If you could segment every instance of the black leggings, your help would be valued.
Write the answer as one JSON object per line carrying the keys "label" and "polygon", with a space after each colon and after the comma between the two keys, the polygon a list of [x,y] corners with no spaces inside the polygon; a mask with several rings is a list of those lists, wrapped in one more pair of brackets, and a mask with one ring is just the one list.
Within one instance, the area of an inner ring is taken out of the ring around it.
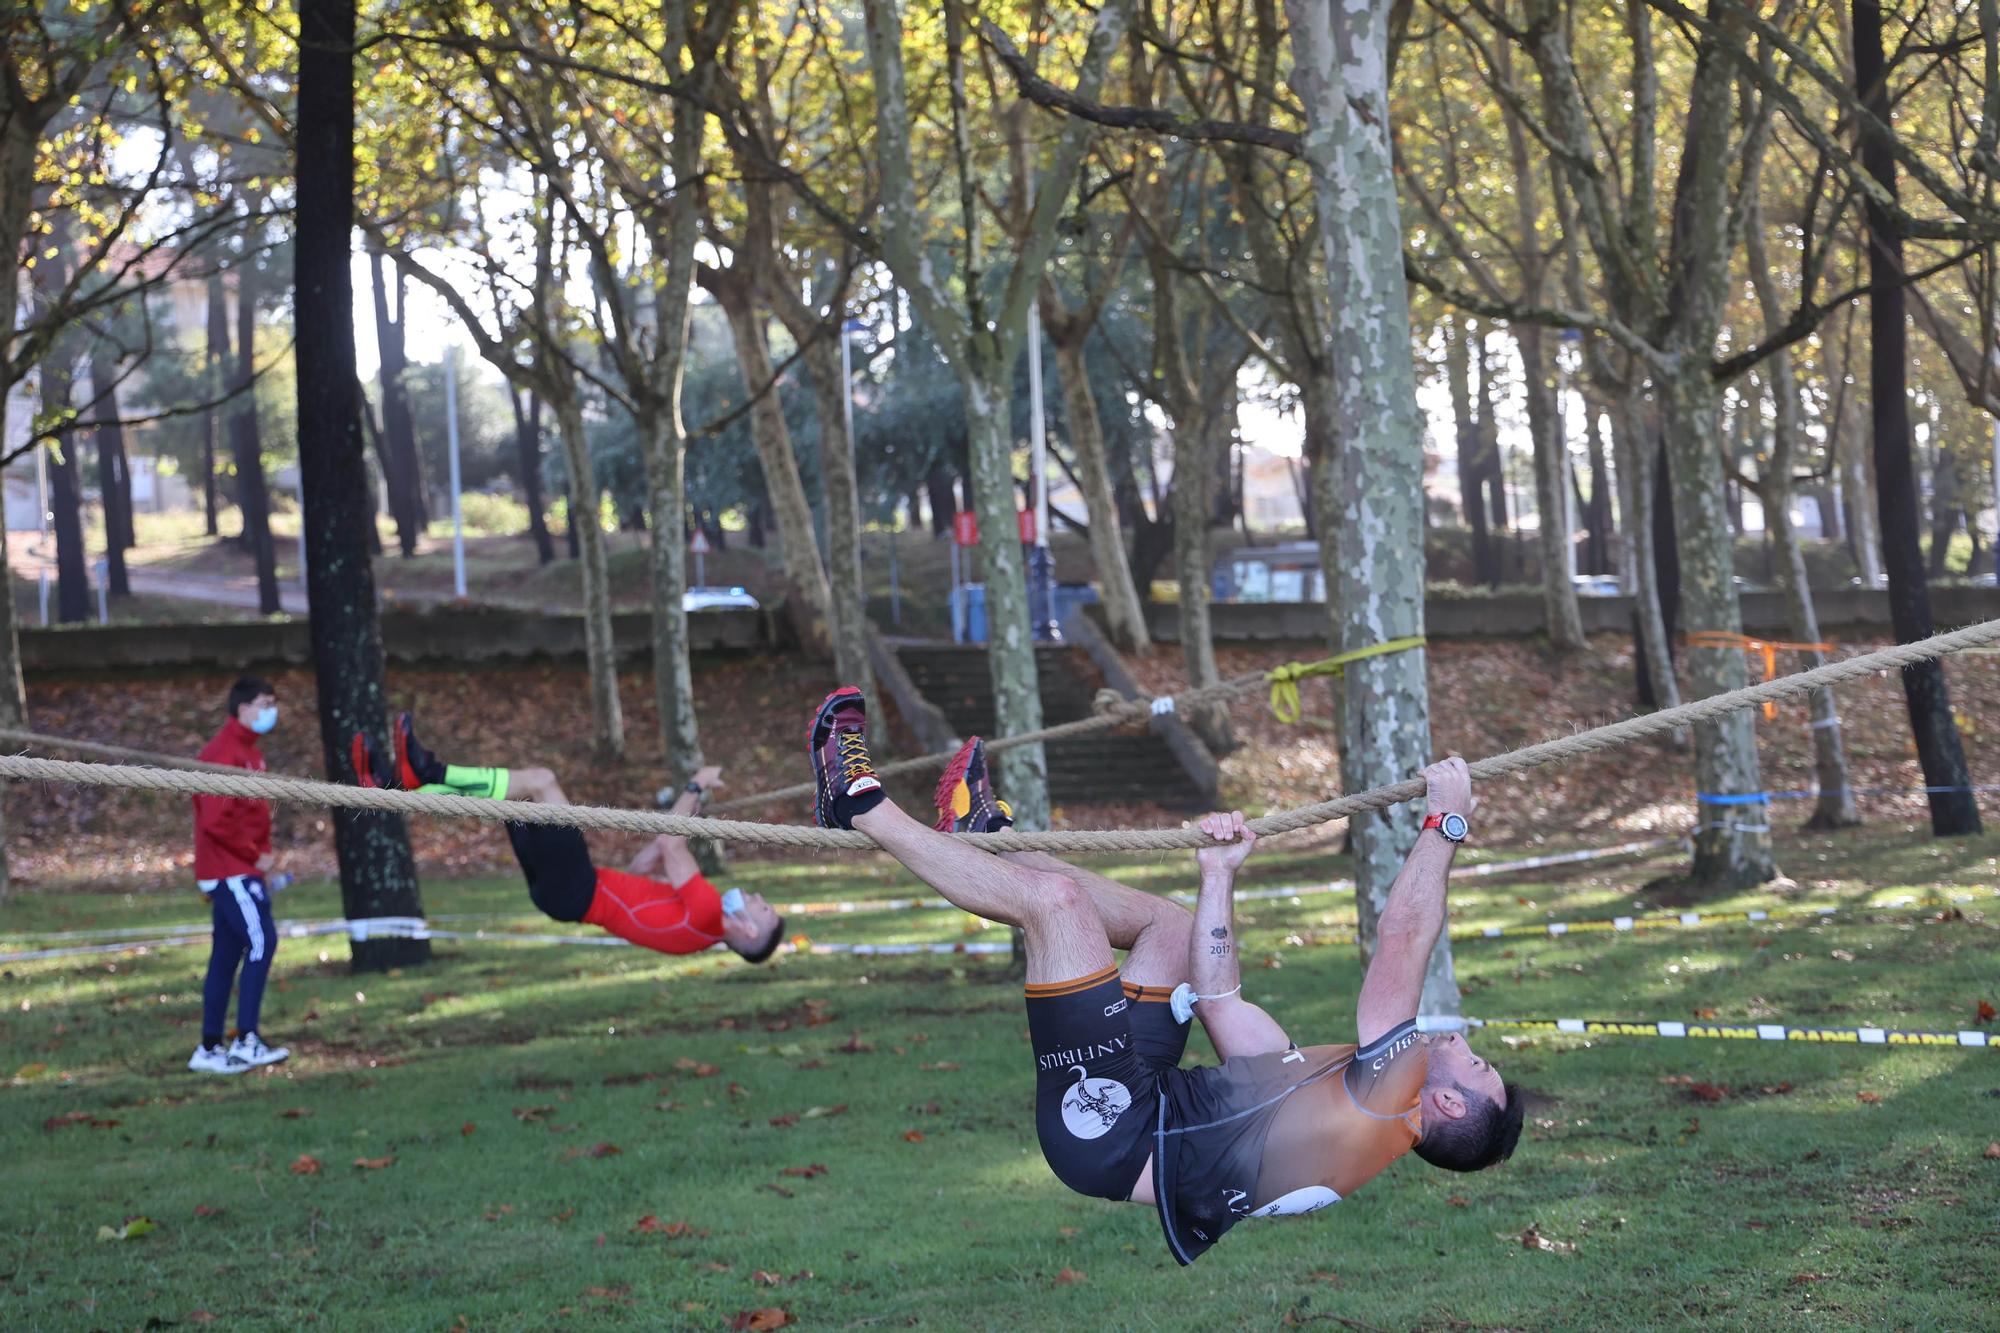
{"label": "black leggings", "polygon": [[558,922],[583,922],[596,894],[596,871],[581,831],[572,827],[510,823],[506,826],[514,852],[526,878],[531,899],[539,910]]}

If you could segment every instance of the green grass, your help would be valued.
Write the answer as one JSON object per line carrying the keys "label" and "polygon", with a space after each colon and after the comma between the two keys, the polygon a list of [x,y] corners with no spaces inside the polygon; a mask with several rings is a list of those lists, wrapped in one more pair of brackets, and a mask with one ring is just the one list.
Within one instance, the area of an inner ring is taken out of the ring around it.
{"label": "green grass", "polygon": [[[1247,1223],[1188,1273],[1174,1268],[1150,1212],[1071,1196],[1047,1174],[1033,1140],[1021,1001],[1000,960],[787,958],[766,969],[614,949],[440,942],[432,964],[396,975],[350,975],[339,941],[287,940],[280,949],[265,1027],[295,1050],[290,1064],[235,1080],[202,1080],[181,1070],[197,1029],[201,948],[6,965],[0,999],[10,1082],[0,1089],[0,1325],[26,1329],[139,1329],[210,1312],[224,1328],[469,1329],[723,1328],[741,1311],[783,1306],[805,1326],[1236,1328],[1334,1316],[1371,1328],[1972,1327],[1986,1325],[1995,1284],[2000,1162],[1982,1154],[2000,1132],[2000,1053],[1538,1037],[1481,1043],[1506,1073],[1537,1093],[1516,1161],[1480,1177],[1448,1177],[1409,1157],[1329,1214],[1298,1222]],[[1904,910],[1859,911],[1827,923],[1463,943],[1457,953],[1468,1011],[1499,1016],[1724,1017],[1957,1029],[1996,991],[1994,911],[1975,901],[1955,920]],[[1247,991],[1305,1041],[1349,1037],[1358,969],[1351,948],[1286,942],[1352,919],[1350,902],[1246,903]],[[1787,841],[1788,901],[1855,905],[1934,886],[1991,887],[2000,837],[1937,844],[1909,831]],[[1564,879],[1467,881],[1454,900],[1456,924],[1582,918],[1639,907],[1663,860],[1595,866]],[[20,947],[23,932],[198,921],[190,895],[69,892],[10,901],[0,948]],[[729,878],[781,900],[908,896],[914,884],[876,860],[813,867],[748,864]],[[511,877],[427,884],[430,913],[505,913],[497,925],[548,930]],[[957,938],[963,916],[928,912],[813,920],[815,939]],[[1341,873],[1328,859],[1264,854],[1250,883],[1294,883]],[[337,916],[334,889],[308,883],[280,896],[281,916]],[[1152,890],[1185,886],[1186,865],[1108,866]],[[97,1231],[140,1213],[160,1226],[140,1239],[100,1243]],[[1526,1250],[1516,1238],[1530,1225],[1576,1252]],[[645,1216],[693,1228],[687,1235],[635,1230]],[[1685,1079],[1724,1089],[1722,1101],[1697,1101]]]}

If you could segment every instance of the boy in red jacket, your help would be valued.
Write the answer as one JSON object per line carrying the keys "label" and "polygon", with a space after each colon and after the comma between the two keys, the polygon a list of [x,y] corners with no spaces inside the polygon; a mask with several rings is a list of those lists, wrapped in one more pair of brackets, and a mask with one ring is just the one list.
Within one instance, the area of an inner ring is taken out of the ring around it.
{"label": "boy in red jacket", "polygon": [[[193,798],[195,817],[195,872],[200,888],[213,906],[213,944],[205,983],[202,1039],[187,1067],[198,1072],[233,1074],[286,1059],[288,1049],[268,1047],[258,1032],[259,1010],[277,939],[265,875],[273,863],[270,804],[258,800],[198,794]],[[259,678],[246,676],[231,686],[226,705],[228,720],[197,756],[200,760],[260,772],[266,768],[257,740],[276,726],[277,708],[273,686]],[[222,1036],[231,990],[241,966],[237,1039],[225,1049]]]}

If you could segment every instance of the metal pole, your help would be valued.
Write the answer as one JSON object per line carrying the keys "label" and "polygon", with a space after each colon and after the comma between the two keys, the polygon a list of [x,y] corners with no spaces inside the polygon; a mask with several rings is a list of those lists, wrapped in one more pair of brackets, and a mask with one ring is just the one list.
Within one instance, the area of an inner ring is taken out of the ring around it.
{"label": "metal pole", "polygon": [[49,623],[49,571],[45,566],[38,570],[40,622],[42,627],[47,627]]}
{"label": "metal pole", "polygon": [[461,469],[455,386],[456,370],[456,345],[449,343],[445,351],[445,386],[449,473],[453,527],[453,552],[455,597],[462,602],[467,596],[461,504]]}
{"label": "metal pole", "polygon": [[[960,586],[960,549],[953,532],[950,559],[950,578],[951,586],[948,598],[953,642],[962,643],[964,638],[961,625]],[[43,623],[46,624],[46,572],[44,571],[44,585],[43,600],[44,610]]]}
{"label": "metal pole", "polygon": [[889,540],[889,566],[892,623],[900,627],[900,599],[897,530],[893,512],[890,517]]}
{"label": "metal pole", "polygon": [[35,448],[38,509],[38,553],[45,555],[48,548],[49,534],[49,512],[48,508],[46,446],[39,446]]}
{"label": "metal pole", "polygon": [[1569,369],[1562,347],[1575,348],[1580,356],[1581,335],[1579,330],[1567,329],[1561,335],[1558,356],[1559,382],[1557,404],[1557,416],[1563,527],[1563,546],[1565,573],[1573,588],[1577,574],[1576,536],[1577,518],[1575,503],[1576,494],[1569,443],[1567,404]]}
{"label": "metal pole", "polygon": [[93,568],[97,585],[97,595],[100,626],[109,624],[108,607],[108,561],[98,561]]}

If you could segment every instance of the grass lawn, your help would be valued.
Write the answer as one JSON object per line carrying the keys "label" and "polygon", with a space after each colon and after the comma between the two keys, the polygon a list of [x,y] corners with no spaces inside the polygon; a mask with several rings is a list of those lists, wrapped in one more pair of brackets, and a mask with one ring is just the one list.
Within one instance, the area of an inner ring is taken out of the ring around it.
{"label": "grass lawn", "polygon": [[[615,948],[440,942],[431,965],[396,975],[350,975],[339,940],[287,940],[280,949],[264,1027],[295,1051],[288,1065],[226,1081],[182,1070],[198,1029],[201,948],[10,964],[0,978],[9,1081],[0,1091],[0,1323],[11,1329],[134,1329],[214,1322],[223,1327],[378,1329],[726,1328],[743,1312],[782,1309],[804,1326],[1223,1328],[1310,1322],[1369,1328],[1869,1327],[1966,1328],[1985,1325],[2000,1272],[1999,1052],[1530,1036],[1474,1043],[1537,1096],[1517,1159],[1480,1177],[1446,1176],[1409,1157],[1327,1215],[1245,1225],[1189,1272],[1175,1269],[1150,1211],[1071,1196],[1041,1164],[1028,1111],[1031,1063],[1017,989],[1001,959],[784,958],[768,969]],[[1788,841],[1789,901],[1856,908],[1827,923],[1465,942],[1457,954],[1469,1012],[1498,1016],[1695,1017],[1959,1029],[1996,989],[1994,911],[1866,910],[1900,891],[1990,888],[2000,837],[1941,844],[1887,825],[1864,834]],[[1352,920],[1345,900],[1245,904],[1247,990],[1304,1041],[1348,1038],[1358,973],[1351,947],[1314,946],[1311,931]],[[1557,881],[1470,880],[1454,896],[1454,924],[1579,919],[1638,909],[1662,861],[1600,864]],[[42,893],[9,902],[0,948],[21,948],[32,932],[199,921],[191,894]],[[732,879],[782,901],[907,896],[913,884],[878,859],[826,867],[748,866]],[[485,927],[548,930],[511,876],[427,884],[433,917],[486,913]],[[811,919],[815,939],[962,939],[962,913],[918,912]],[[1271,848],[1245,886],[1323,881],[1342,867]],[[278,899],[284,917],[338,916],[333,887],[304,883]],[[1185,887],[1187,866],[1107,865],[1150,890]],[[137,1214],[157,1229],[123,1242],[97,1238]],[[1560,1248],[1524,1247],[1528,1228]]]}

